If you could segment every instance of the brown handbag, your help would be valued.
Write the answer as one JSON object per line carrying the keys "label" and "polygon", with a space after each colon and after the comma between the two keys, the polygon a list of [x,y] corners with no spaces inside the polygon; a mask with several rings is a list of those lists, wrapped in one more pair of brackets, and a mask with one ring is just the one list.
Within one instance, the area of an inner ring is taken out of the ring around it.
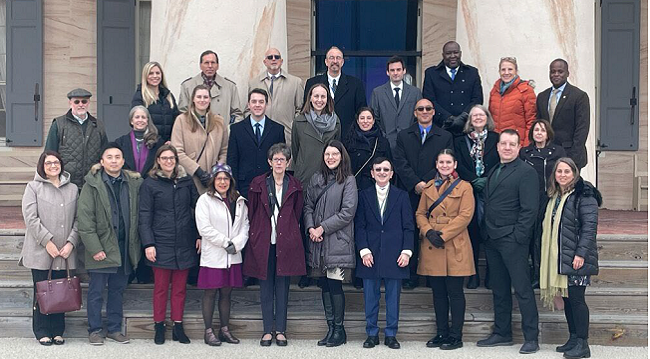
{"label": "brown handbag", "polygon": [[36,295],[35,302],[38,302],[39,309],[42,314],[52,314],[70,312],[80,310],[82,306],[82,302],[80,282],[79,278],[75,276],[71,277],[67,259],[65,259],[66,265],[67,277],[59,279],[52,280],[52,270],[53,260],[48,273],[48,279],[36,283]]}

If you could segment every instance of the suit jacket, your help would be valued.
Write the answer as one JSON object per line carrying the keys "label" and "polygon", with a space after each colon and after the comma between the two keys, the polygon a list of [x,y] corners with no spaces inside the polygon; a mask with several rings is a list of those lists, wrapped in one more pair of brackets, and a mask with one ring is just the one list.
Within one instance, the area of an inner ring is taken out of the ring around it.
{"label": "suit jacket", "polygon": [[[240,101],[237,89],[237,85],[231,80],[216,74],[214,84],[210,90],[211,103],[210,106],[210,111],[224,118],[226,125],[233,121],[239,121],[243,118]],[[198,75],[187,79],[181,83],[181,90],[178,105],[180,111],[185,112],[191,100],[191,95],[195,87],[204,83],[203,79],[200,73]]]}
{"label": "suit jacket", "polygon": [[[341,74],[334,99],[335,111],[341,122],[341,138],[345,138],[352,124],[356,119],[356,112],[360,107],[367,106],[365,88],[361,80],[355,77],[341,73]],[[329,89],[328,75],[325,73],[313,77],[307,80],[305,87],[303,102],[308,101],[307,96],[311,87],[318,83],[324,83]]]}
{"label": "suit jacket", "polygon": [[392,89],[390,80],[388,82],[375,88],[372,93],[370,105],[375,115],[375,120],[380,126],[390,143],[391,148],[395,148],[398,133],[403,129],[410,127],[416,120],[413,113],[417,102],[422,98],[421,91],[416,87],[410,85],[403,82],[403,88],[400,94],[399,108],[395,102],[395,95]]}
{"label": "suit jacket", "polygon": [[[465,135],[454,138],[454,149],[456,156],[455,156],[458,163],[457,170],[460,178],[466,181],[470,182],[477,178],[474,160],[470,155],[470,152],[472,140],[466,135]],[[496,132],[489,131],[484,146],[483,160],[485,168],[482,177],[486,177],[491,169],[500,162],[496,146],[498,142],[499,136]],[[467,144],[469,139],[470,145]]]}
{"label": "suit jacket", "polygon": [[414,190],[417,183],[421,181],[427,182],[434,178],[437,172],[435,165],[435,160],[438,154],[442,149],[449,148],[453,148],[453,138],[450,133],[434,125],[428,133],[424,144],[422,144],[418,122],[398,134],[396,149],[394,155],[395,171],[408,192],[414,195]]}
{"label": "suit jacket", "polygon": [[227,163],[231,166],[238,190],[242,196],[247,197],[251,181],[256,177],[267,172],[270,168],[267,154],[270,147],[277,143],[285,143],[285,136],[283,126],[267,117],[259,145],[250,122],[250,115],[242,121],[236,123],[230,126],[230,135],[228,143]]}
{"label": "suit jacket", "polygon": [[[380,279],[384,278],[397,279],[409,279],[409,267],[398,267],[397,261],[403,250],[414,251],[414,228],[413,213],[408,194],[404,191],[390,184],[383,217],[380,215],[376,187],[373,186],[359,192],[358,204],[355,217],[355,240],[357,252],[356,256],[357,260],[356,275],[361,278],[368,279]],[[375,264],[371,267],[364,266],[358,251],[366,248],[371,251]]]}
{"label": "suit jacket", "polygon": [[436,113],[434,121],[440,128],[445,120],[450,116],[457,116],[464,112],[468,113],[473,106],[477,104],[483,104],[483,93],[481,85],[481,80],[477,69],[461,62],[459,66],[454,80],[452,81],[442,60],[438,65],[430,67],[425,71],[425,76],[422,93],[423,97],[429,99],[434,105]]}
{"label": "suit jacket", "polygon": [[485,197],[484,235],[493,240],[499,239],[508,236],[514,239],[519,244],[527,244],[530,239],[539,209],[538,204],[539,200],[538,191],[538,177],[536,171],[519,158],[516,159],[505,166],[495,181],[493,177],[496,170],[500,166],[495,166],[488,175],[488,179],[483,192]]}
{"label": "suit jacket", "polygon": [[[303,103],[304,86],[301,79],[292,75],[285,71],[281,71],[278,78],[274,80],[273,89],[273,95],[269,91],[270,81],[266,70],[257,76],[251,79],[248,84],[247,93],[256,88],[264,89],[268,92],[269,98],[265,112],[267,116],[272,118],[278,123],[284,126],[285,139],[288,146],[290,146],[292,124],[294,119],[302,109]],[[250,112],[246,104],[244,115],[248,116]]]}
{"label": "suit jacket", "polygon": [[[554,117],[551,122],[555,135],[553,142],[563,147],[568,156],[573,159],[579,168],[583,168],[587,163],[587,151],[585,145],[589,131],[590,119],[590,111],[588,95],[583,91],[567,82],[560,99],[556,106]],[[550,121],[548,110],[550,93],[552,88],[548,88],[537,96],[537,118],[545,119]]]}

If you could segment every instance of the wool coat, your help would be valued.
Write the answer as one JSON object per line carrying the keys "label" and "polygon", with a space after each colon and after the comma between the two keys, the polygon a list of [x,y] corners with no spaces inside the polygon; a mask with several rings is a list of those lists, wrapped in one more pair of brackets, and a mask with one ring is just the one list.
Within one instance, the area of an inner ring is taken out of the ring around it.
{"label": "wool coat", "polygon": [[77,248],[79,240],[76,217],[78,190],[76,185],[70,182],[70,174],[64,171],[60,176],[60,184],[58,188],[53,185],[50,180],[42,177],[37,173],[32,181],[27,184],[22,201],[22,211],[26,229],[19,265],[32,269],[47,270],[52,266],[52,270],[64,270],[66,266],[64,259],[59,256],[53,259],[47,252],[45,247],[50,240],[60,249],[69,241],[74,247],[68,258],[69,269],[76,269]]}
{"label": "wool coat", "polygon": [[368,248],[373,256],[374,263],[372,267],[367,267],[363,265],[361,257],[357,255],[356,277],[367,279],[408,279],[410,275],[409,267],[399,267],[397,261],[403,250],[409,250],[413,253],[414,245],[413,241],[414,235],[414,229],[413,214],[408,193],[390,184],[383,217],[380,213],[376,187],[373,186],[359,192],[358,206],[355,217],[355,240],[357,251]]}
{"label": "wool coat", "polygon": [[[174,96],[169,90],[161,85],[159,85],[159,97],[157,101],[146,107],[142,94],[141,84],[138,84],[131,103],[131,108],[140,105],[145,106],[150,113],[152,122],[156,127],[163,142],[170,141],[172,129],[175,121],[180,112]],[[171,103],[166,97],[171,96]]]}
{"label": "wool coat", "polygon": [[[467,227],[471,221],[475,207],[475,201],[472,187],[469,183],[462,180],[436,208],[427,217],[427,212],[429,208],[451,184],[448,180],[437,190],[433,180],[428,182],[422,194],[416,214],[416,220],[420,233],[420,257],[418,263],[417,274],[431,276],[465,276],[474,275],[475,271],[472,247]],[[426,237],[426,233],[430,230],[442,232],[441,236],[445,243],[444,248],[435,248]]]}
{"label": "wool coat", "polygon": [[[130,132],[118,138],[114,141],[121,147],[123,153],[123,157],[125,161],[123,168],[132,171],[136,171],[135,157],[136,155],[133,150],[133,146]],[[148,178],[148,173],[154,165],[156,152],[165,142],[162,137],[159,137],[158,142],[151,148],[150,148],[142,170],[140,173],[143,179]]]}
{"label": "wool coat", "polygon": [[154,247],[156,251],[156,261],[152,262],[146,259],[146,263],[150,266],[164,269],[181,270],[190,268],[196,265],[198,258],[196,246],[196,241],[199,237],[194,216],[194,209],[199,196],[194,183],[180,164],[177,168],[177,176],[175,180],[165,177],[162,172],[158,172],[155,177],[146,178],[140,188],[139,219],[139,230],[142,248]]}
{"label": "wool coat", "polygon": [[307,188],[312,175],[320,169],[325,144],[334,139],[341,140],[341,122],[337,119],[335,130],[324,133],[322,139],[314,128],[307,120],[304,114],[300,114],[295,119],[293,124],[292,135],[291,148],[293,167],[295,176],[301,183],[303,188]]}
{"label": "wool coat", "polygon": [[[225,163],[227,158],[228,142],[228,127],[224,123],[223,118],[208,111],[209,118],[205,121],[217,123],[209,132],[195,119],[189,113],[185,112],[178,117],[172,132],[171,144],[177,149],[179,163],[193,178],[197,189],[201,194],[206,192],[207,188],[202,185],[198,178],[194,175],[199,167],[204,171],[208,172],[215,163]],[[198,128],[195,132],[191,132],[191,121],[196,121]]]}
{"label": "wool coat", "polygon": [[354,176],[348,176],[343,183],[335,183],[316,201],[329,182],[336,180],[331,174],[327,183],[320,171],[312,176],[305,196],[304,221],[305,230],[309,238],[309,229],[322,226],[324,230],[323,235],[323,241],[317,243],[308,238],[307,252],[308,264],[311,268],[321,270],[337,268],[354,268],[356,263],[354,236],[354,217],[356,212],[358,200],[358,192]]}
{"label": "wool coat", "polygon": [[[285,179],[288,183],[282,197],[276,227],[276,276],[297,276],[306,274],[305,255],[300,228],[300,222],[303,206],[303,191],[300,183],[294,176],[286,175]],[[267,270],[272,231],[272,213],[276,209],[270,206],[269,193],[266,182],[267,176],[272,176],[271,171],[255,178],[251,184],[249,192],[248,213],[250,226],[249,233],[249,240],[245,250],[243,271],[244,275],[266,280],[268,276]]]}
{"label": "wool coat", "polygon": [[536,101],[536,96],[533,88],[528,81],[523,81],[518,76],[505,92],[501,96],[500,91],[501,78],[496,81],[490,93],[489,106],[489,110],[493,116],[496,127],[495,132],[500,133],[506,129],[513,129],[518,132],[522,146],[527,146],[529,143],[528,135],[531,127],[537,116]]}

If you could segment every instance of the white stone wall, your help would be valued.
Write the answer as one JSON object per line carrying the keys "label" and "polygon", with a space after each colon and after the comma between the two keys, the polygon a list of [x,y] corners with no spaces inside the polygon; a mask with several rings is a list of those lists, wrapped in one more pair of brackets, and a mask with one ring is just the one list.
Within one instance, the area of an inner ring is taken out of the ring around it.
{"label": "white stone wall", "polygon": [[549,63],[556,58],[564,58],[569,64],[570,77],[569,81],[589,94],[591,109],[591,124],[589,136],[587,140],[588,164],[582,171],[582,176],[595,184],[595,88],[596,84],[595,5],[594,0],[458,0],[457,17],[457,40],[461,46],[463,62],[477,67],[482,78],[485,103],[489,102],[489,93],[495,81],[499,78],[498,65],[501,57],[512,56],[517,58],[521,78],[535,80],[536,84],[535,92],[538,93],[551,86],[549,78]]}
{"label": "white stone wall", "polygon": [[199,56],[204,50],[211,49],[219,55],[219,74],[232,80],[237,83],[241,102],[245,102],[248,80],[264,69],[263,57],[267,49],[271,47],[278,48],[287,62],[286,0],[239,0],[235,1],[195,0],[180,1],[176,0],[155,0],[152,5],[150,52],[150,60],[159,62],[163,66],[168,86],[178,98],[181,82],[199,73]]}

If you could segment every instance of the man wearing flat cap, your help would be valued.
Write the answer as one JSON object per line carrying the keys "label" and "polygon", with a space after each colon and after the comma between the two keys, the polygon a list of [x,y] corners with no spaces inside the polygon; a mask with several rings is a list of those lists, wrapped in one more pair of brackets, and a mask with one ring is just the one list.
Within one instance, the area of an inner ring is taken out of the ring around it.
{"label": "man wearing flat cap", "polygon": [[61,156],[67,170],[71,176],[71,182],[81,189],[84,183],[84,177],[93,165],[100,161],[102,147],[108,142],[103,122],[94,117],[88,113],[89,102],[92,95],[89,91],[78,87],[67,94],[70,109],[66,114],[54,119],[50,128],[44,149],[58,152]]}

